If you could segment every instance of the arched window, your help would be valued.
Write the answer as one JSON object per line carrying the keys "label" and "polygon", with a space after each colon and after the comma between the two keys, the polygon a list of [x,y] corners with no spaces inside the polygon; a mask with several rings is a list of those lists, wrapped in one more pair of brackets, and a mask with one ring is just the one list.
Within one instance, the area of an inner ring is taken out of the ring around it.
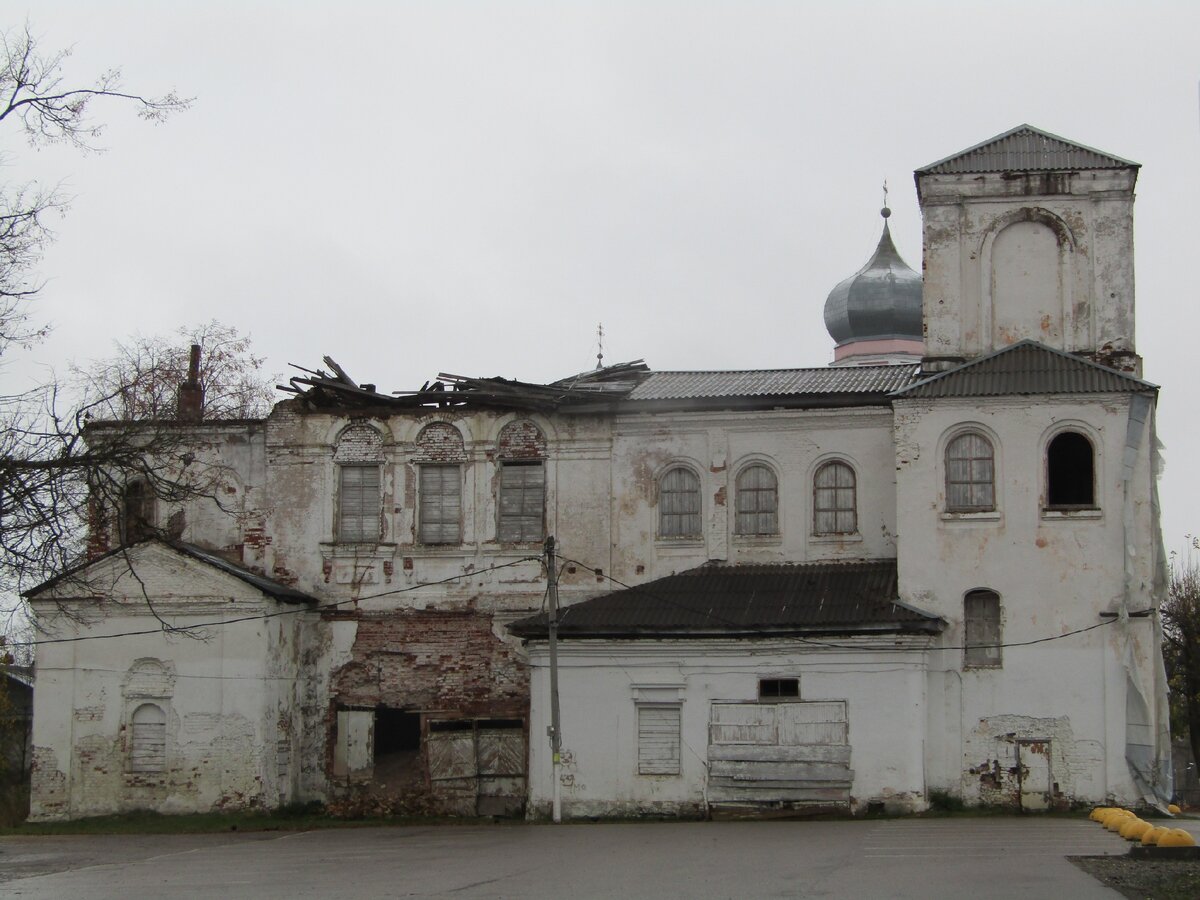
{"label": "arched window", "polygon": [[131,721],[132,736],[130,746],[130,772],[155,773],[164,771],[166,756],[166,717],[162,708],[152,703],[143,703],[134,711]]}
{"label": "arched window", "polygon": [[736,481],[736,516],[735,533],[741,535],[773,535],[778,533],[778,497],[777,480],[773,471],[764,465],[752,465],[743,469],[738,475]]}
{"label": "arched window", "polygon": [[136,479],[127,483],[123,491],[121,517],[121,536],[124,543],[133,543],[150,535],[154,527],[155,497],[150,485],[144,479]]}
{"label": "arched window", "polygon": [[1074,431],[1066,431],[1053,438],[1047,447],[1047,506],[1051,508],[1086,508],[1095,506],[1094,457],[1092,444],[1084,435]]}
{"label": "arched window", "polygon": [[545,524],[545,473],[546,441],[544,435],[536,424],[528,420],[517,420],[504,426],[499,437],[497,455],[499,469],[497,539],[502,542],[539,542],[544,538]]}
{"label": "arched window", "polygon": [[1002,661],[1001,648],[1002,639],[1001,632],[1000,598],[996,592],[989,590],[973,590],[966,594],[964,600],[965,647],[964,654],[964,664],[969,667],[999,667]]}
{"label": "arched window", "polygon": [[344,542],[373,542],[380,540],[382,517],[381,471],[384,460],[383,437],[376,429],[361,423],[354,423],[343,430],[339,437],[334,457],[338,465],[337,540]]}
{"label": "arched window", "polygon": [[849,465],[839,460],[823,464],[817,471],[814,478],[814,533],[819,535],[828,534],[852,534],[857,532],[856,489],[855,473]]}
{"label": "arched window", "polygon": [[666,472],[660,481],[659,500],[659,536],[666,538],[692,538],[701,536],[701,508],[700,481],[697,475],[689,469],[682,467],[675,467]]}
{"label": "arched window", "polygon": [[980,433],[968,432],[955,437],[948,445],[946,451],[946,494],[947,512],[986,512],[995,510],[995,479],[994,452],[991,442]]}

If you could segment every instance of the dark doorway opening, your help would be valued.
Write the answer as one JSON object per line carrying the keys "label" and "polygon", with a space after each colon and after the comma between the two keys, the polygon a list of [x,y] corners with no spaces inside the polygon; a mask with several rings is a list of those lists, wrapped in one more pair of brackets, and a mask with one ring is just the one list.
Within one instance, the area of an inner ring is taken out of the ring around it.
{"label": "dark doorway opening", "polygon": [[403,793],[420,788],[425,783],[421,756],[421,716],[414,712],[380,707],[375,710],[374,743],[374,779],[396,793]]}

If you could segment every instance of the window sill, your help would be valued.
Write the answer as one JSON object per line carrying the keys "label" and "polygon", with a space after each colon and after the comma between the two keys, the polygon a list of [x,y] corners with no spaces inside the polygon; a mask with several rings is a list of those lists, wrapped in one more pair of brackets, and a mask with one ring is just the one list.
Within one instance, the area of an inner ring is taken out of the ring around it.
{"label": "window sill", "polygon": [[353,558],[365,556],[394,556],[397,545],[393,542],[371,541],[354,542],[344,541],[324,541],[319,544],[322,554],[334,558]]}
{"label": "window sill", "polygon": [[658,537],[655,541],[655,546],[659,549],[677,549],[681,550],[698,549],[703,549],[707,546],[705,540],[701,537],[675,538],[668,538]]}
{"label": "window sill", "polygon": [[1047,521],[1060,520],[1098,520],[1103,518],[1103,510],[1097,507],[1089,507],[1085,508],[1043,508],[1041,515],[1042,519]]}
{"label": "window sill", "polygon": [[987,510],[989,511],[968,512],[964,511],[960,512],[946,511],[941,514],[941,520],[945,522],[953,521],[976,522],[994,522],[999,523],[1002,519],[1002,514],[997,510]]}
{"label": "window sill", "polygon": [[860,543],[864,540],[861,533],[855,532],[856,533],[832,534],[813,534],[809,536],[808,541],[811,544],[831,544]]}
{"label": "window sill", "polygon": [[964,671],[992,671],[1001,670],[1003,667],[1002,663],[999,662],[995,663],[974,663],[968,664],[964,663],[963,668]]}
{"label": "window sill", "polygon": [[747,546],[776,546],[782,544],[783,540],[781,534],[767,534],[757,535],[735,534],[732,537],[734,545]]}

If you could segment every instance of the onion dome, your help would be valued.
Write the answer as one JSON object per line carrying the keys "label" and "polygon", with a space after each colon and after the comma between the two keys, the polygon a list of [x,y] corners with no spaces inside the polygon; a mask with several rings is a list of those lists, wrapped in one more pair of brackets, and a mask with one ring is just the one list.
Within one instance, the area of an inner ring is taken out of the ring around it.
{"label": "onion dome", "polygon": [[883,231],[874,254],[862,269],[836,286],[829,294],[824,309],[825,326],[836,343],[834,364],[874,364],[884,362],[906,362],[919,359],[923,353],[922,278],[903,261],[894,245],[887,222],[891,212],[886,206],[880,211],[885,221]]}

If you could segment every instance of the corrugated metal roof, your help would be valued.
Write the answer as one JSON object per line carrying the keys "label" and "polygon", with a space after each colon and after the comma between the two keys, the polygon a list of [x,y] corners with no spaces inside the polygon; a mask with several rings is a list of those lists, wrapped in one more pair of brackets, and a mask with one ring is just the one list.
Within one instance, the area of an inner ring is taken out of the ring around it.
{"label": "corrugated metal roof", "polygon": [[1020,171],[1051,171],[1140,167],[1139,164],[1070,141],[1032,126],[1024,124],[965,150],[916,170],[916,174],[945,174]]}
{"label": "corrugated metal roof", "polygon": [[797,369],[731,371],[669,371],[652,373],[625,398],[631,401],[835,394],[887,394],[911,383],[918,370],[914,364],[879,366],[852,366]]}
{"label": "corrugated metal roof", "polygon": [[983,357],[896,391],[893,396],[908,398],[930,398],[1093,393],[1123,393],[1157,390],[1156,385],[1030,340],[1025,340]]}
{"label": "corrugated metal roof", "polygon": [[247,583],[268,595],[285,602],[317,602],[316,598],[281,583],[252,572],[237,565],[212,552],[191,544],[180,542],[164,542],[183,553],[208,564]]}
{"label": "corrugated metal roof", "polygon": [[[559,633],[560,637],[642,637],[746,634],[924,632],[941,631],[943,620],[898,602],[896,560],[731,566],[710,564],[566,607],[560,614]],[[544,614],[511,623],[510,630],[520,637],[546,637],[548,617]]]}
{"label": "corrugated metal roof", "polygon": [[223,571],[254,587],[260,591],[281,601],[292,603],[316,603],[318,599],[296,589],[255,573],[235,564],[212,552],[191,544],[152,537],[126,547],[119,547],[93,560],[86,561],[22,593],[24,597],[30,599],[50,588],[67,581],[100,561],[114,556],[127,554],[135,548],[151,544],[159,544]]}

